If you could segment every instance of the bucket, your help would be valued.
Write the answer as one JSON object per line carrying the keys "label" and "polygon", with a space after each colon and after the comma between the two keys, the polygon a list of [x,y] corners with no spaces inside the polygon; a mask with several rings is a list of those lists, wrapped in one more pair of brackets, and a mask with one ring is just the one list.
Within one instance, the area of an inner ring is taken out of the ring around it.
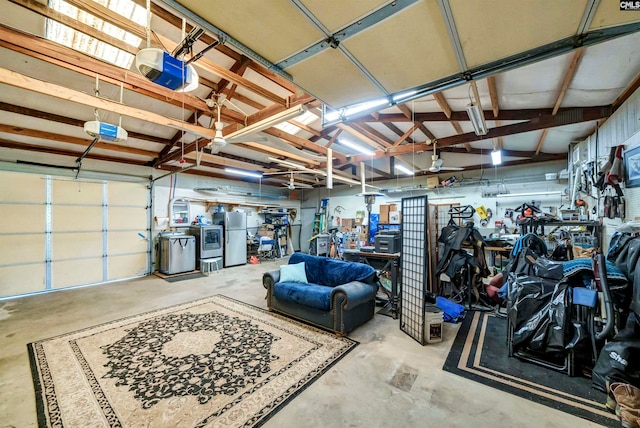
{"label": "bucket", "polygon": [[425,339],[427,343],[437,343],[442,341],[443,323],[443,311],[434,305],[426,305],[425,310]]}

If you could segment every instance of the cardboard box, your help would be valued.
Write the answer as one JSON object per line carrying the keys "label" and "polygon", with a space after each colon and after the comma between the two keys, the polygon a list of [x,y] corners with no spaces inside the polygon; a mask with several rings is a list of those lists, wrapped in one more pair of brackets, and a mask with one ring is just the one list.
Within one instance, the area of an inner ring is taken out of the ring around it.
{"label": "cardboard box", "polygon": [[390,211],[389,216],[389,224],[400,224],[401,222],[401,213],[398,211]]}
{"label": "cardboard box", "polygon": [[344,228],[353,229],[355,225],[355,219],[351,218],[342,218],[341,221],[341,225],[344,230]]}
{"label": "cardboard box", "polygon": [[258,236],[265,236],[270,238],[273,239],[275,235],[275,233],[274,231],[264,230],[258,230],[257,233]]}
{"label": "cardboard box", "polygon": [[440,183],[439,177],[437,176],[430,176],[428,177],[427,178],[427,182],[426,187],[429,188],[436,188]]}
{"label": "cardboard box", "polygon": [[398,209],[397,210],[397,205],[395,204],[389,204],[389,209],[390,213],[392,211],[397,211]]}
{"label": "cardboard box", "polygon": [[280,245],[286,245],[287,243],[287,238],[285,236],[281,236],[280,239]]}
{"label": "cardboard box", "polygon": [[389,216],[390,206],[381,204],[379,207],[380,212],[379,223],[385,224],[389,223]]}
{"label": "cardboard box", "polygon": [[363,224],[364,220],[364,218],[357,218],[355,219],[354,220],[354,226],[358,226]]}

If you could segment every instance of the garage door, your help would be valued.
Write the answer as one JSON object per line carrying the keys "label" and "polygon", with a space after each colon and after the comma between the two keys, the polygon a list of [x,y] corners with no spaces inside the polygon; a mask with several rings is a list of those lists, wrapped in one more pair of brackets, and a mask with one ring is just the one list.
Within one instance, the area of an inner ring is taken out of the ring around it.
{"label": "garage door", "polygon": [[145,237],[149,235],[148,212],[149,193],[146,183],[107,181],[77,181],[67,177],[0,171],[0,281],[0,296],[5,297],[101,283],[142,276],[148,273],[150,247]]}

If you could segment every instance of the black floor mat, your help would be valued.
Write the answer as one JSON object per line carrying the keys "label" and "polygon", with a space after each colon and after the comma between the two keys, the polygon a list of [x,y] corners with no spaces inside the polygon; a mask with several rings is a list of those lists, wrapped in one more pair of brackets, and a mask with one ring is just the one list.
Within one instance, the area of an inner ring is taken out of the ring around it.
{"label": "black floor mat", "polygon": [[185,280],[194,279],[203,277],[207,277],[206,276],[200,272],[195,272],[197,273],[191,273],[180,275],[171,276],[163,277],[164,280],[173,283],[173,282],[177,282]]}
{"label": "black floor mat", "polygon": [[444,370],[498,389],[592,421],[606,426],[617,427],[620,423],[615,415],[608,412],[605,407],[606,394],[592,388],[590,379],[582,377],[573,377],[508,355],[506,343],[507,321],[487,313],[469,312],[465,317],[443,368]]}

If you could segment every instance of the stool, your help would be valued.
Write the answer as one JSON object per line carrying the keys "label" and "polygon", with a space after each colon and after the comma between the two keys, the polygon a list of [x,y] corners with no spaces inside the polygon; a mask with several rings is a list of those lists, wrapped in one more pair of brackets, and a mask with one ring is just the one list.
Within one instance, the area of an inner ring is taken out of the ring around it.
{"label": "stool", "polygon": [[203,274],[207,274],[212,271],[214,266],[215,266],[215,271],[219,272],[219,263],[217,262],[221,261],[221,258],[210,258],[206,259],[200,259],[200,269]]}

